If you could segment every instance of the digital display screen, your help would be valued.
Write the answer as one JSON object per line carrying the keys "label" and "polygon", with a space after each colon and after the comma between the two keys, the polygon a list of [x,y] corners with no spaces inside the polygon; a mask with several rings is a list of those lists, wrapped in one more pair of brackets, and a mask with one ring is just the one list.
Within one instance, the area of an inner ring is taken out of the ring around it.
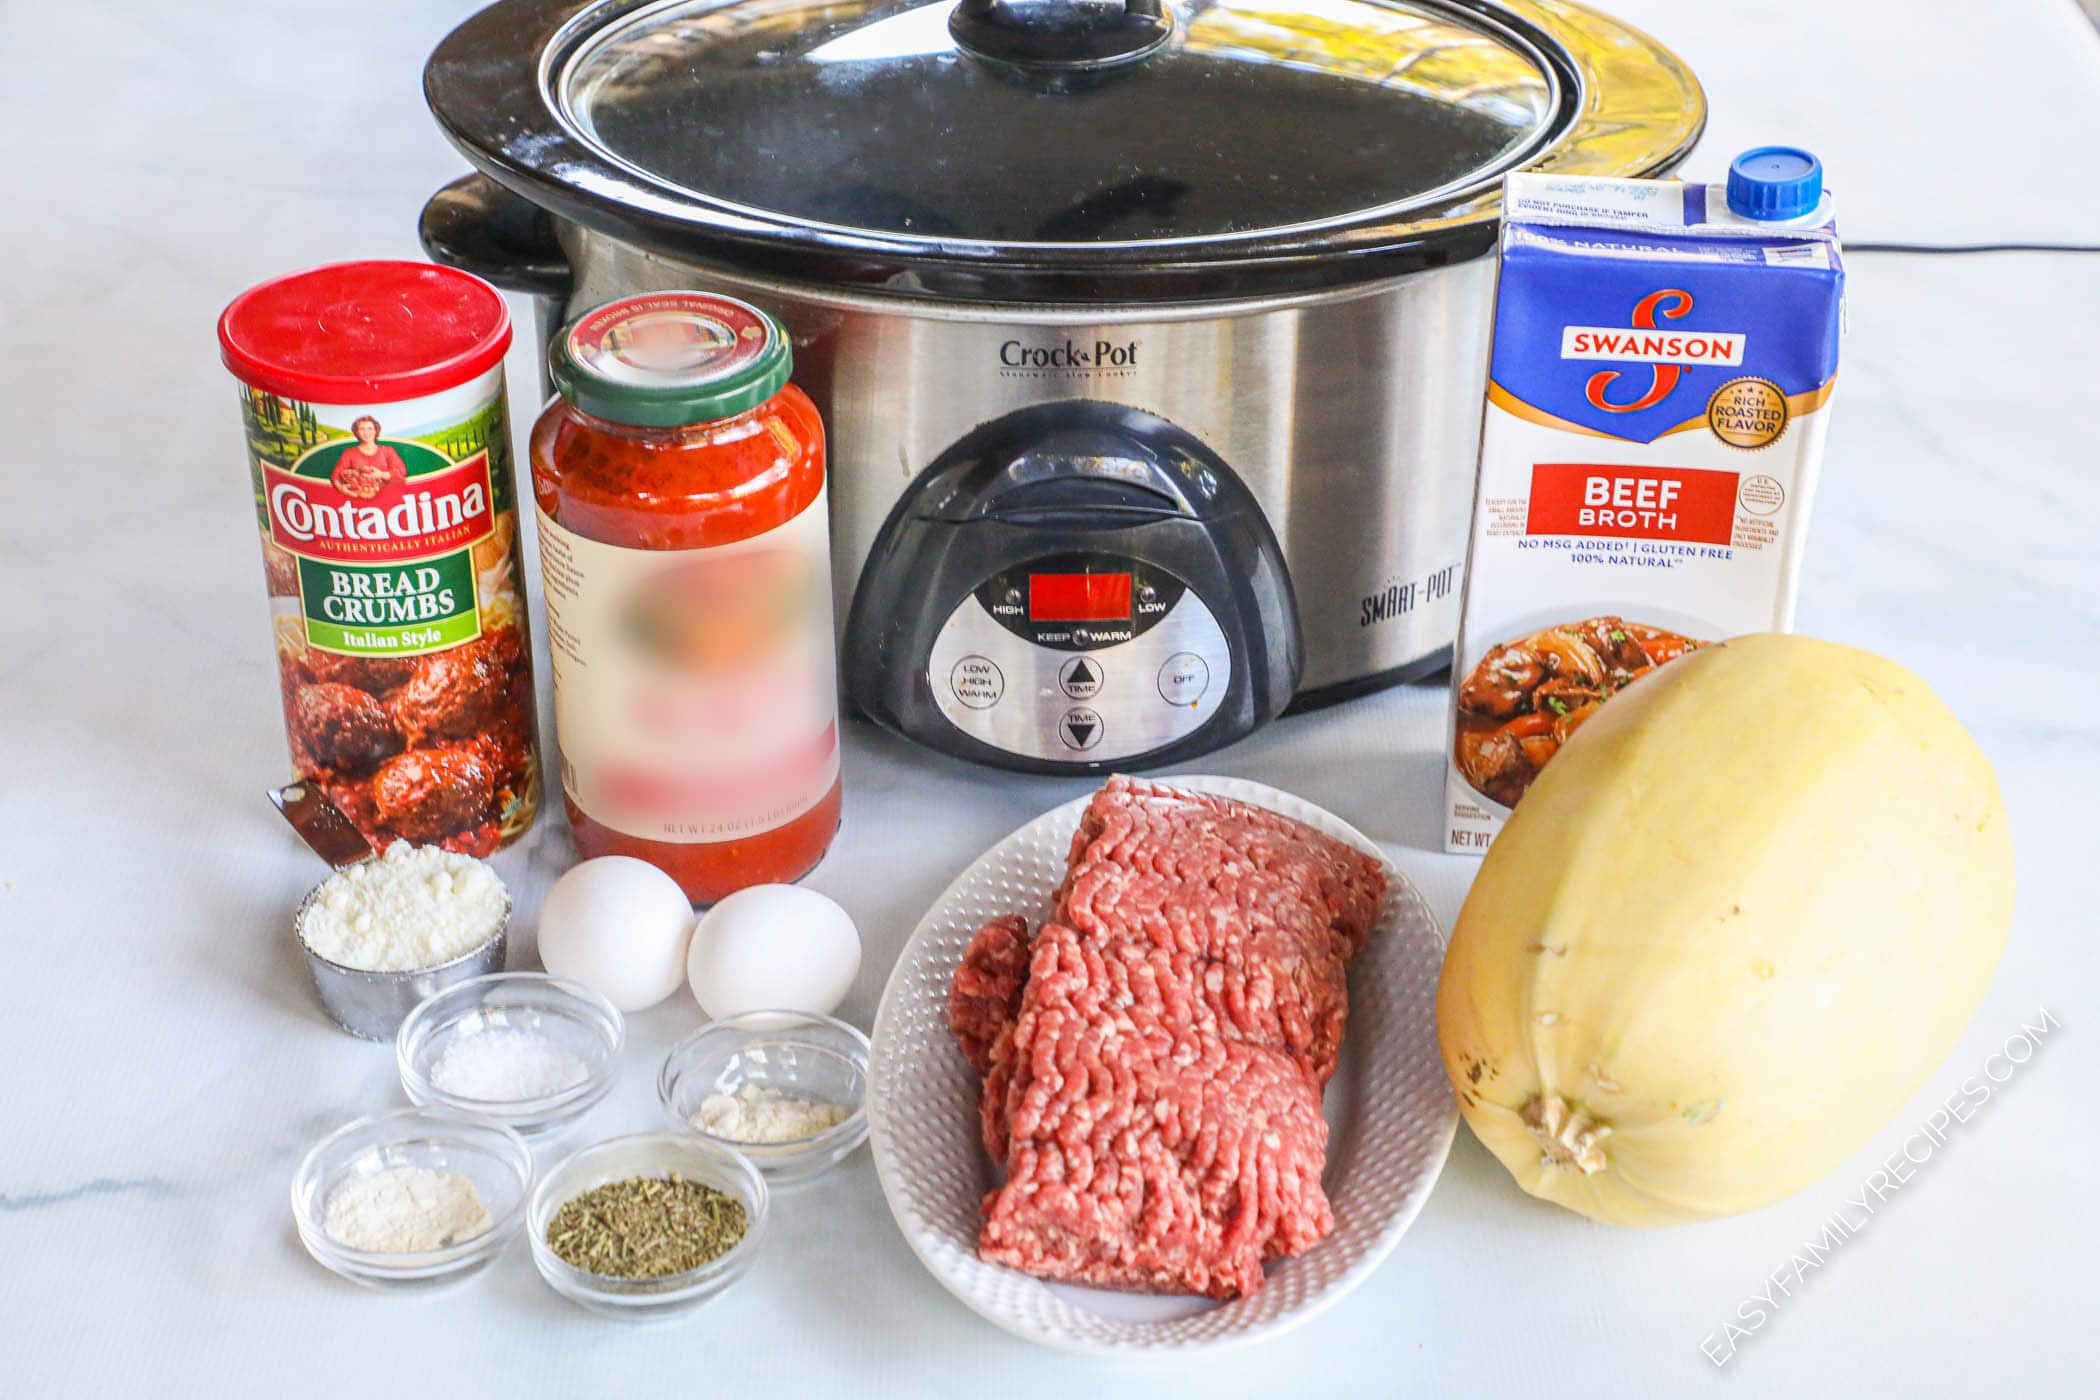
{"label": "digital display screen", "polygon": [[1032,621],[1047,622],[1128,620],[1132,613],[1132,577],[1130,573],[1107,574],[1050,573],[1029,575],[1029,616]]}

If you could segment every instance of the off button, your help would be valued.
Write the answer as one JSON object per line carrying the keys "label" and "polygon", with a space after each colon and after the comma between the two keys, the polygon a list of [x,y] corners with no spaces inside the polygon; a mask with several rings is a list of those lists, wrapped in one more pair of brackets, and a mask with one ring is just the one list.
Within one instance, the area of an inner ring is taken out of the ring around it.
{"label": "off button", "polygon": [[995,705],[1003,697],[1004,677],[999,667],[988,658],[974,654],[960,658],[951,670],[950,683],[957,700],[971,709],[982,710]]}
{"label": "off button", "polygon": [[1195,704],[1207,690],[1210,678],[1208,664],[1195,653],[1183,652],[1169,657],[1158,672],[1158,692],[1167,703],[1177,706],[1189,706]]}

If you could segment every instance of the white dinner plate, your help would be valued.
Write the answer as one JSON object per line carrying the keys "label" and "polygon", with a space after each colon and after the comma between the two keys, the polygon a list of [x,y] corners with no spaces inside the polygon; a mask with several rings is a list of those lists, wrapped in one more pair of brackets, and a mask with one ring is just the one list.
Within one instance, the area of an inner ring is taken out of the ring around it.
{"label": "white dinner plate", "polygon": [[[1331,1136],[1324,1182],[1337,1219],[1334,1232],[1303,1255],[1271,1265],[1257,1294],[1227,1303],[1188,1297],[1158,1297],[1050,1283],[976,1257],[981,1199],[999,1180],[979,1141],[978,1080],[949,1031],[947,1009],[951,975],[976,930],[994,916],[1018,911],[1035,926],[1050,913],[1052,892],[1063,878],[1072,834],[1089,799],[1080,797],[1028,823],[978,859],[941,895],[904,948],[883,993],[874,1028],[869,1099],[872,1150],[886,1199],[908,1243],[935,1277],[970,1308],[1016,1335],[1056,1348],[1100,1354],[1201,1351],[1272,1337],[1308,1320],[1358,1286],[1394,1247],[1425,1202],[1453,1142],[1458,1112],[1435,1042],[1434,997],[1445,941],[1422,897],[1387,861],[1388,894],[1376,927],[1351,968],[1347,1038],[1323,1105]],[[1239,779],[1183,775],[1159,781],[1268,807],[1385,860],[1373,843],[1331,814],[1276,789]]]}

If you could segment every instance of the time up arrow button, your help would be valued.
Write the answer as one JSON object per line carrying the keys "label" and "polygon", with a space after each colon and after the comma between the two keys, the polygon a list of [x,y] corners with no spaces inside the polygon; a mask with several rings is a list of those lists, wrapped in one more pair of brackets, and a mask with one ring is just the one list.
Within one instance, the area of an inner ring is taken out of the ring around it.
{"label": "time up arrow button", "polygon": [[1069,697],[1076,700],[1090,700],[1100,691],[1103,680],[1099,662],[1082,654],[1066,661],[1059,670],[1059,685]]}

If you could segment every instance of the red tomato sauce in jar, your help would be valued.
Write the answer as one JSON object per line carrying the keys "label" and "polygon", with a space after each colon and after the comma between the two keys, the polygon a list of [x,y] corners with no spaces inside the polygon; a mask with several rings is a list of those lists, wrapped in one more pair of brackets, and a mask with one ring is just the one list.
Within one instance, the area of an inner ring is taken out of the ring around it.
{"label": "red tomato sauce in jar", "polygon": [[536,423],[531,442],[565,805],[581,855],[633,855],[666,870],[696,903],[709,903],[747,885],[795,880],[821,860],[840,821],[841,792],[822,420],[805,394],[788,381],[792,351],[779,324],[741,301],[690,291],[630,296],[589,313],[566,329],[553,350],[551,372],[561,394]]}

